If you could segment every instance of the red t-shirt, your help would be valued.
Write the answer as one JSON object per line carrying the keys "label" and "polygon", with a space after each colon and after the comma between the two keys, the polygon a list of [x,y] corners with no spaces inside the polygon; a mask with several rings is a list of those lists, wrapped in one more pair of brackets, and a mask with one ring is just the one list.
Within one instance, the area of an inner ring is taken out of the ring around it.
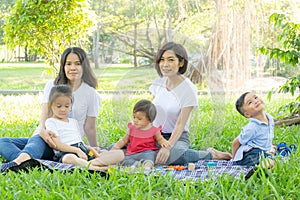
{"label": "red t-shirt", "polygon": [[130,140],[126,150],[126,155],[130,155],[148,150],[158,150],[158,148],[156,146],[156,138],[155,140],[156,134],[157,132],[161,131],[161,126],[157,128],[158,127],[153,126],[147,130],[141,130],[137,128],[130,122],[128,125]]}

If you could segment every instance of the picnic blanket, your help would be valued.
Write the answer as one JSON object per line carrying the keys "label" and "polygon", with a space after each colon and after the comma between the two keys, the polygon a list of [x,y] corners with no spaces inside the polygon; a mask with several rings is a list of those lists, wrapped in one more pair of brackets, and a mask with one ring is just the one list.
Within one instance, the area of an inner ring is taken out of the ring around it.
{"label": "picnic blanket", "polygon": [[[229,174],[229,175],[234,177],[237,178],[245,177],[246,179],[250,177],[253,173],[255,171],[255,167],[253,166],[249,167],[245,166],[241,166],[235,165],[233,161],[217,160],[212,160],[214,161],[208,160],[201,160],[195,163],[195,170],[193,171],[189,171],[187,165],[184,165],[184,170],[171,170],[166,167],[160,168],[155,168],[155,169],[152,173],[164,175],[170,175],[174,177],[175,179],[184,180],[188,179],[191,180],[195,180],[199,179],[204,180],[212,178],[212,179],[216,179],[225,174]],[[208,163],[212,163],[213,161],[214,165],[215,166],[208,166]]]}
{"label": "picnic blanket", "polygon": [[[53,172],[54,170],[67,171],[65,172],[72,171],[75,169],[83,169],[72,164],[66,164],[58,162],[48,160],[36,159],[30,159],[20,164],[20,165],[9,168],[9,170],[17,172],[21,170],[27,172],[31,169],[34,168],[45,169],[51,171],[49,172]],[[108,177],[108,173],[104,171],[88,170],[91,173],[99,173],[101,176],[109,178]]]}
{"label": "picnic blanket", "polygon": [[[183,180],[195,180],[199,179],[204,180],[212,178],[212,179],[216,179],[225,174],[228,174],[233,177],[238,178],[245,177],[246,179],[250,177],[253,173],[256,167],[251,167],[234,165],[234,162],[230,161],[218,160],[201,160],[195,163],[195,171],[188,171],[188,165],[184,165],[184,170],[174,170],[167,167],[169,166],[158,166],[151,170],[144,173],[148,175],[150,174],[167,176],[166,175],[172,176],[176,179]],[[65,164],[48,160],[35,159],[31,159],[24,162],[20,165],[16,167],[11,167],[10,170],[15,171],[23,170],[28,171],[30,168],[39,167],[42,169],[46,169],[51,171],[55,170],[68,171],[72,171],[77,168],[81,169],[75,165],[69,164]],[[108,177],[108,172],[103,171],[99,171],[89,170],[89,172],[95,172],[99,173],[103,176]],[[213,162],[215,166],[208,166],[208,164]]]}

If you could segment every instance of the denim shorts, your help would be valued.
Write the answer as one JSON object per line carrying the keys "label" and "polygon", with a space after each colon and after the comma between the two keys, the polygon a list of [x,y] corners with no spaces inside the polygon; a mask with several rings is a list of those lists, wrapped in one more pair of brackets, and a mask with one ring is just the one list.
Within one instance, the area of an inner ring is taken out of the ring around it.
{"label": "denim shorts", "polygon": [[[91,160],[95,158],[95,156],[89,156],[89,154],[90,150],[81,142],[80,143],[76,143],[69,146],[71,146],[79,148],[87,155],[88,159],[88,161]],[[67,152],[55,151],[55,156],[54,154],[53,160],[57,162],[62,162],[62,158],[63,160],[64,155],[69,154],[73,154],[77,156],[77,154],[75,153]]]}
{"label": "denim shorts", "polygon": [[243,159],[238,161],[235,161],[235,164],[239,165],[252,166],[259,165],[261,160],[261,159],[265,158],[269,158],[274,159],[274,157],[273,155],[268,153],[265,151],[258,148],[254,148],[248,151],[249,152],[244,152],[243,155]]}

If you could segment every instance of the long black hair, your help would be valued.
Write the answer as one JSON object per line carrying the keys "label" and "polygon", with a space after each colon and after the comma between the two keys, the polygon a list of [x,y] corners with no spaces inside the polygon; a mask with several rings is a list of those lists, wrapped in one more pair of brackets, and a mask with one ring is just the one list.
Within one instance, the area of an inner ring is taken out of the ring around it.
{"label": "long black hair", "polygon": [[71,53],[75,53],[79,58],[80,62],[82,66],[83,73],[82,76],[82,80],[90,86],[96,89],[98,85],[98,81],[90,65],[90,63],[86,53],[84,50],[78,47],[70,47],[72,48],[68,48],[62,53],[60,63],[60,68],[59,73],[55,80],[55,85],[62,84],[68,84],[68,80],[66,76],[65,69],[65,65],[67,56]]}

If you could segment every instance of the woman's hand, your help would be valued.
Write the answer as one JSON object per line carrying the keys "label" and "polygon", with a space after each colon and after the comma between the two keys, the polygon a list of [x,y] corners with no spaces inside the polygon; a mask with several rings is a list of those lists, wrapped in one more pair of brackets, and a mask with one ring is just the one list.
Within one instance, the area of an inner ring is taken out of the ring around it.
{"label": "woman's hand", "polygon": [[170,150],[166,148],[162,147],[159,151],[156,158],[155,163],[156,164],[161,165],[166,164],[167,161],[170,155]]}
{"label": "woman's hand", "polygon": [[56,148],[56,145],[53,139],[53,138],[57,138],[57,136],[52,132],[48,130],[44,130],[46,129],[40,131],[40,135],[45,142],[52,148]]}

